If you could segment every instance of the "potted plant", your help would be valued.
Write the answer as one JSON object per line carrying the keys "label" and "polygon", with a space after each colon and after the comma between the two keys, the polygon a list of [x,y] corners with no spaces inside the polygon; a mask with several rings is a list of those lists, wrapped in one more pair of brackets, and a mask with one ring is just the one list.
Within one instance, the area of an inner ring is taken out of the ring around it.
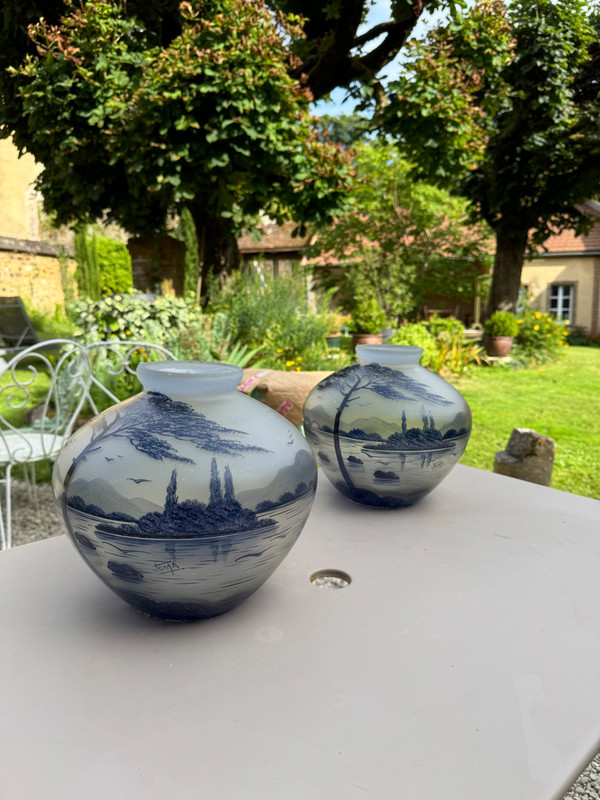
{"label": "potted plant", "polygon": [[338,348],[341,346],[342,328],[348,324],[348,316],[335,312],[334,312],[329,315],[330,321],[330,330],[326,336],[326,340],[328,347]]}
{"label": "potted plant", "polygon": [[518,332],[518,324],[515,317],[511,312],[505,311],[496,311],[484,322],[484,331],[485,337],[484,341],[487,354],[492,357],[506,357],[510,352],[512,348],[514,339]]}
{"label": "potted plant", "polygon": [[385,314],[375,298],[371,297],[359,300],[352,312],[349,324],[349,329],[353,336],[353,346],[360,344],[382,344],[382,329],[386,323],[386,319]]}

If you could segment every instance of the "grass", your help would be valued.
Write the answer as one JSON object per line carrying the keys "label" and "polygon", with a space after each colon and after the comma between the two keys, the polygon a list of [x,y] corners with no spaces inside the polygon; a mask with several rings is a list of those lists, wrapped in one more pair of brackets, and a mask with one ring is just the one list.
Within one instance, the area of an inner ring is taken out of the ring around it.
{"label": "grass", "polygon": [[514,370],[507,367],[476,367],[469,376],[453,378],[452,382],[469,403],[473,416],[473,428],[470,441],[461,463],[493,472],[494,453],[505,448],[513,427],[531,428],[554,439],[556,450],[551,487],[600,500],[600,348],[572,347],[557,361],[531,368]]}

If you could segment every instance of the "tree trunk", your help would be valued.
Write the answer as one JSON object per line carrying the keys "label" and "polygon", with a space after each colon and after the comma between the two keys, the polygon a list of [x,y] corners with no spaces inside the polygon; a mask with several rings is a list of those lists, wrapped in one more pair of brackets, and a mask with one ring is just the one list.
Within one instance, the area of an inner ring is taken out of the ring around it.
{"label": "tree trunk", "polygon": [[496,232],[496,249],[493,274],[487,309],[488,316],[498,310],[515,312],[521,286],[521,276],[527,242],[527,231],[516,231],[507,235],[501,232]]}
{"label": "tree trunk", "polygon": [[201,204],[193,203],[188,206],[196,228],[199,256],[199,276],[200,288],[199,297],[205,300],[208,295],[211,276],[220,279],[228,275],[240,266],[240,256],[236,238],[230,220],[212,216],[205,211]]}

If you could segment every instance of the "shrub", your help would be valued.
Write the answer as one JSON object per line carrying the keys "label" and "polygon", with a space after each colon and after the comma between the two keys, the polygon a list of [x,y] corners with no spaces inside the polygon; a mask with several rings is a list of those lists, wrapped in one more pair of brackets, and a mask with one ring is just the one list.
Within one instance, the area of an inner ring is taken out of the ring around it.
{"label": "shrub", "polygon": [[496,337],[515,337],[519,330],[516,318],[511,312],[505,311],[496,311],[484,322],[484,331],[486,335]]}
{"label": "shrub", "polygon": [[441,326],[436,336],[430,330],[430,323],[411,323],[403,325],[389,341],[393,344],[411,345],[423,348],[423,355],[420,361],[421,365],[440,373],[465,374],[473,363],[481,364],[485,360],[484,349],[477,343],[465,343],[463,338],[464,326],[457,320],[448,319]]}
{"label": "shrub", "polygon": [[587,333],[586,329],[580,326],[570,326],[568,330],[568,335],[566,339],[567,343],[571,346],[594,347],[600,347],[600,333],[595,335]]}
{"label": "shrub", "polygon": [[435,336],[439,336],[440,334],[463,335],[465,330],[464,324],[459,320],[454,317],[442,317],[437,314],[433,314],[431,318],[427,323],[427,326],[430,332]]}
{"label": "shrub", "polygon": [[420,360],[421,365],[427,367],[434,368],[438,367],[438,357],[439,351],[436,339],[429,330],[426,323],[408,323],[400,327],[397,332],[388,342],[393,344],[417,346],[423,348],[423,354]]}
{"label": "shrub", "polygon": [[353,309],[349,323],[349,330],[356,333],[380,333],[386,322],[385,314],[376,299],[372,297],[368,297],[358,301]]}
{"label": "shrub", "polygon": [[213,287],[210,306],[207,310],[211,313],[215,325],[221,325],[224,318],[227,322],[226,335],[230,341],[255,349],[260,348],[259,356],[261,365],[277,369],[298,370],[313,367],[313,356],[318,352],[325,354],[325,339],[331,324],[331,315],[327,312],[319,312],[312,309],[309,303],[304,275],[269,277],[252,270],[244,273],[236,273],[223,288]]}
{"label": "shrub", "polygon": [[39,339],[68,338],[73,338],[78,335],[79,331],[78,327],[75,323],[65,312],[61,305],[57,304],[53,313],[48,312],[34,308],[26,299],[25,304],[28,315],[32,323],[34,329]]}
{"label": "shrub", "polygon": [[116,293],[127,293],[133,286],[133,281],[130,254],[125,244],[106,237],[95,237],[95,243],[100,277],[101,291],[104,296]]}
{"label": "shrub", "polygon": [[179,298],[171,297],[159,297],[152,303],[145,300],[135,299],[130,295],[116,295],[95,301],[85,300],[76,301],[70,308],[70,314],[77,325],[81,328],[83,337],[87,342],[104,341],[112,338],[135,341],[146,341],[168,347],[168,342],[176,337],[179,332],[188,327],[201,317],[199,310]]}
{"label": "shrub", "polygon": [[546,313],[527,308],[519,315],[516,321],[518,330],[515,341],[516,349],[513,351],[516,357],[528,362],[540,363],[557,357],[568,345],[567,339],[568,333],[567,324],[557,320]]}
{"label": "shrub", "polygon": [[77,265],[75,275],[80,295],[95,300],[99,299],[101,295],[101,287],[99,267],[95,242],[95,232],[90,240],[87,235],[87,226],[79,226],[74,233],[74,252]]}

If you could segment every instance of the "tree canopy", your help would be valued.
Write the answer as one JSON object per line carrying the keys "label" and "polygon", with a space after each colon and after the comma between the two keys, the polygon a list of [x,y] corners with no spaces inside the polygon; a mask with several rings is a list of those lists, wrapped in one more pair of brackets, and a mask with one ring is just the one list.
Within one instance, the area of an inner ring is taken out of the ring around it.
{"label": "tree canopy", "polygon": [[[1,81],[12,93],[0,118],[20,149],[29,151],[44,167],[38,181],[47,211],[53,212],[58,223],[87,222],[107,215],[135,234],[162,229],[169,212],[188,207],[194,219],[207,267],[237,266],[234,235],[260,211],[279,221],[293,217],[305,224],[330,220],[344,207],[348,160],[339,147],[319,140],[312,127],[305,89],[290,76],[290,55],[285,40],[294,34],[294,21],[275,17],[257,0],[211,0],[200,5],[181,3],[181,32],[165,46],[158,44],[156,31],[111,0],[93,0],[80,7],[67,3],[57,26],[42,18],[28,26],[29,37],[36,48],[20,64],[10,67]],[[235,249],[228,265],[228,247]]]}
{"label": "tree canopy", "polygon": [[349,166],[342,149],[324,140],[312,129],[308,101],[356,81],[369,81],[395,56],[424,9],[436,9],[441,0],[393,1],[389,21],[359,34],[369,0],[333,0],[323,3],[288,0],[126,0],[89,0],[82,4],[69,0],[6,0],[0,26],[0,136],[12,136],[19,150],[30,152],[44,167],[38,182],[46,208],[60,224],[113,218],[134,234],[164,228],[168,213],[187,207],[195,221],[204,271],[214,267],[217,272],[237,266],[236,236],[259,210],[278,221],[292,218],[303,224],[326,223],[343,210]]}
{"label": "tree canopy", "polygon": [[399,80],[391,84],[390,104],[381,111],[380,122],[394,136],[415,166],[416,173],[469,199],[473,213],[490,225],[496,235],[496,256],[488,310],[504,309],[515,310],[525,252],[543,244],[550,235],[570,227],[581,233],[589,223],[577,205],[597,194],[600,181],[600,50],[597,33],[590,21],[588,4],[580,0],[514,0],[508,6],[499,0],[479,0],[470,11],[454,13],[449,23],[438,27],[423,41],[414,42],[407,68]]}
{"label": "tree canopy", "polygon": [[341,299],[346,308],[352,308],[354,298],[375,297],[391,325],[405,318],[415,318],[423,308],[428,293],[456,298],[473,297],[482,267],[490,261],[489,230],[485,224],[469,224],[465,199],[454,197],[441,188],[410,178],[411,167],[394,145],[381,139],[355,143],[356,178],[349,195],[353,208],[319,235],[315,248],[319,253],[334,254],[339,261],[346,263],[346,289],[351,296]]}

